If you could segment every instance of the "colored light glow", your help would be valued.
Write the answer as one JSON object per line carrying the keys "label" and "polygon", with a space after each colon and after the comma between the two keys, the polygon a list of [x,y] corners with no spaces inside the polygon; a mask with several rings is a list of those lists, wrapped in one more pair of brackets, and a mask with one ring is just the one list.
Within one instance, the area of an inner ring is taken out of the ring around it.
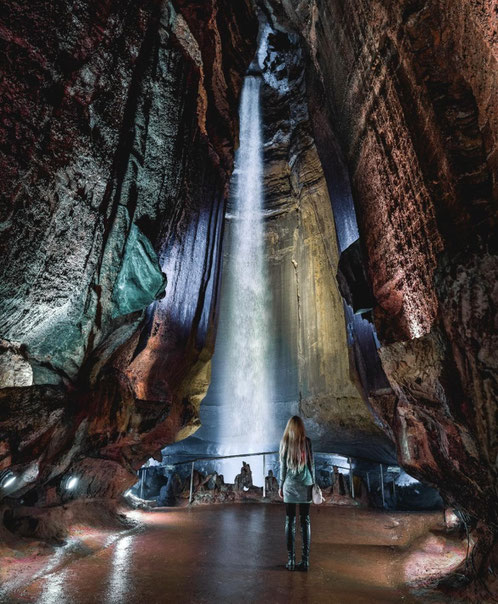
{"label": "colored light glow", "polygon": [[67,489],[70,490],[74,488],[78,482],[78,478],[76,477],[71,477],[67,484]]}
{"label": "colored light glow", "polygon": [[402,471],[400,475],[396,478],[396,485],[399,486],[404,487],[409,486],[415,484],[419,484],[419,481],[411,476],[405,472]]}
{"label": "colored light glow", "polygon": [[3,488],[7,488],[15,482],[16,478],[15,476],[10,476],[6,481],[3,486]]}

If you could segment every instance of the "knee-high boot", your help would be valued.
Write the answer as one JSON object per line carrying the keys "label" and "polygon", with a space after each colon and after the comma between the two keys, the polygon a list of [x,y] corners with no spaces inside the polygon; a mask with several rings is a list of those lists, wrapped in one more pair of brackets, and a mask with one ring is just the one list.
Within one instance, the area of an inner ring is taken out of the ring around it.
{"label": "knee-high boot", "polygon": [[296,566],[296,570],[303,571],[308,571],[309,567],[310,542],[311,538],[311,533],[310,518],[309,514],[301,517],[302,544],[302,559],[300,563]]}
{"label": "knee-high boot", "polygon": [[296,524],[296,520],[295,516],[286,516],[285,530],[287,546],[288,556],[288,561],[285,567],[289,570],[295,570],[295,544]]}

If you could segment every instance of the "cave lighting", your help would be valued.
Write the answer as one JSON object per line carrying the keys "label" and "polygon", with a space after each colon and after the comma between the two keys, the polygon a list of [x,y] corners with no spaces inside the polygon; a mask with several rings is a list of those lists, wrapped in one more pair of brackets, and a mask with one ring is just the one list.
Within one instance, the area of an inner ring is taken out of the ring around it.
{"label": "cave lighting", "polygon": [[460,525],[461,521],[462,522],[458,515],[452,510],[447,509],[444,513],[445,524],[447,528],[454,528]]}
{"label": "cave lighting", "polygon": [[424,335],[427,332],[420,323],[414,316],[408,316],[408,323],[410,334],[410,339],[417,339]]}
{"label": "cave lighting", "polygon": [[71,477],[68,482],[66,487],[68,490],[72,490],[76,485],[78,482],[78,478],[76,477]]}
{"label": "cave lighting", "polygon": [[419,481],[403,471],[401,471],[400,475],[397,477],[395,481],[397,486],[404,487],[409,486],[415,484],[419,484]]}
{"label": "cave lighting", "polygon": [[2,488],[7,488],[13,484],[16,480],[16,476],[15,475],[11,475],[4,483],[2,486]]}

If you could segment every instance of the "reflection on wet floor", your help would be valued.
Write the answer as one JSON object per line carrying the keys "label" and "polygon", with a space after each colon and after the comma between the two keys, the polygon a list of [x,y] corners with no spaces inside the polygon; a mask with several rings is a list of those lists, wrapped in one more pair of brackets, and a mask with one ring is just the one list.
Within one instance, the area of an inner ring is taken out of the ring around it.
{"label": "reflection on wet floor", "polygon": [[110,577],[108,593],[106,601],[113,604],[119,604],[125,600],[128,586],[132,550],[133,536],[129,535],[118,540],[112,556],[112,569]]}
{"label": "reflection on wet floor", "polygon": [[67,601],[65,597],[65,590],[66,570],[61,571],[48,574],[43,581],[43,589],[39,599],[38,600],[38,604],[65,604]]}
{"label": "reflection on wet floor", "polygon": [[96,553],[61,564],[51,565],[52,571],[11,594],[8,602],[36,602],[40,604],[166,603],[285,602],[333,603],[428,602],[427,598],[416,597],[406,584],[427,576],[436,567],[441,570],[452,568],[465,556],[465,544],[445,536],[441,513],[388,513],[332,507],[312,509],[312,534],[311,569],[309,574],[285,571],[284,510],[282,505],[239,504],[233,505],[160,510],[136,514],[146,527],[121,534]]}

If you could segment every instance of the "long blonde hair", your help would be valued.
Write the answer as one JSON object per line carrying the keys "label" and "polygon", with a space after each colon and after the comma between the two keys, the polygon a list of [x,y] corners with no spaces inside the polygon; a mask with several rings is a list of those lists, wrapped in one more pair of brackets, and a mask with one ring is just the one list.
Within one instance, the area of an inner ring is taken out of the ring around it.
{"label": "long blonde hair", "polygon": [[306,464],[307,451],[306,450],[306,438],[305,427],[302,419],[298,416],[293,416],[288,421],[281,440],[279,453],[281,459],[286,458],[288,468],[296,472],[302,470]]}

